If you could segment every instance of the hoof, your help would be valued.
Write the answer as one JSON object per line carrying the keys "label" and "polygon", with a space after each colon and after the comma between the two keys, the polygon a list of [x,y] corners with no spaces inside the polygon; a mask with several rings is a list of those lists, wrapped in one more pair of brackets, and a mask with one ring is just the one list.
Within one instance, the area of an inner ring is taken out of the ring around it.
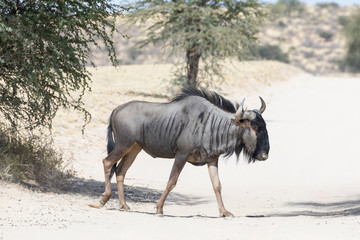
{"label": "hoof", "polygon": [[93,203],[95,204],[91,203],[86,205],[89,205],[87,206],[94,208],[98,208],[99,209],[103,207],[103,206],[105,206],[100,203]]}
{"label": "hoof", "polygon": [[229,218],[234,218],[234,215],[231,213],[227,211],[225,212],[220,214],[220,217]]}
{"label": "hoof", "polygon": [[129,212],[131,211],[130,206],[129,208],[126,204],[126,206],[120,206],[120,210],[122,211]]}
{"label": "hoof", "polygon": [[105,204],[105,202],[100,198],[99,202],[94,204],[88,204],[88,206],[95,208],[102,208]]}
{"label": "hoof", "polygon": [[155,214],[155,216],[163,218],[161,217],[165,217],[164,216],[163,214]]}

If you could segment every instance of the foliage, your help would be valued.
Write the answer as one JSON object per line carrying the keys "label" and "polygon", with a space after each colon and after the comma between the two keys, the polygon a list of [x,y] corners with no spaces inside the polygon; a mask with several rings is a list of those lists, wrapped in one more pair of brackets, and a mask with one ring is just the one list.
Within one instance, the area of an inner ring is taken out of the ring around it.
{"label": "foliage", "polygon": [[258,47],[257,54],[261,59],[274,60],[282,62],[289,63],[289,58],[288,54],[284,53],[277,45],[273,45],[267,44],[266,45],[262,45]]}
{"label": "foliage", "polygon": [[299,0],[278,0],[276,4],[271,5],[271,13],[275,16],[279,17],[280,16],[289,16],[293,13],[296,13],[301,14],[305,9],[304,4]]}
{"label": "foliage", "polygon": [[360,11],[358,10],[354,15],[350,17],[348,22],[345,26],[343,31],[346,38],[347,46],[347,51],[343,64],[342,68],[352,72],[360,72]]}
{"label": "foliage", "polygon": [[140,49],[133,47],[132,47],[128,49],[128,53],[130,57],[131,60],[134,61],[142,54],[142,51]]}
{"label": "foliage", "polygon": [[321,8],[327,8],[331,7],[335,8],[339,8],[339,4],[335,2],[327,2],[322,3],[318,3],[315,5]]}
{"label": "foliage", "polygon": [[89,90],[90,74],[85,68],[85,64],[93,63],[89,60],[91,44],[97,45],[97,41],[102,40],[113,63],[116,64],[116,56],[111,37],[115,30],[114,23],[115,17],[120,14],[120,7],[112,4],[110,0],[82,0],[78,1],[40,0],[29,1],[21,0],[0,1],[0,112],[3,116],[14,128],[23,126],[27,129],[33,130],[38,127],[46,127],[51,128],[51,121],[60,107],[71,108],[82,111],[85,117],[85,122],[89,121],[90,115],[83,107],[82,97],[85,91]]}
{"label": "foliage", "polygon": [[328,41],[332,38],[334,34],[332,32],[328,31],[319,31],[318,33],[320,37],[327,41]]}
{"label": "foliage", "polygon": [[6,128],[1,123],[0,128],[0,180],[13,181],[13,182],[26,181],[32,180],[41,187],[48,189],[60,190],[66,188],[74,173],[72,171],[63,169],[63,161],[60,154],[53,150],[50,143],[46,142],[38,137],[34,136],[21,136]]}
{"label": "foliage", "polygon": [[136,1],[132,6],[133,9],[129,12],[129,22],[136,23],[147,24],[147,38],[139,42],[139,46],[145,46],[151,44],[161,44],[165,52],[170,56],[178,56],[185,57],[185,63],[182,61],[176,73],[178,79],[182,84],[195,86],[199,84],[197,78],[199,73],[201,77],[210,76],[221,76],[220,62],[226,58],[233,57],[242,58],[247,50],[253,47],[257,39],[255,35],[258,31],[258,27],[265,16],[262,8],[263,4],[258,2],[258,0],[234,1],[227,0],[221,1],[193,0],[166,1],[162,0],[151,1],[149,0]]}
{"label": "foliage", "polygon": [[347,25],[349,21],[349,17],[345,16],[339,16],[338,19],[338,23],[342,26],[346,26]]}

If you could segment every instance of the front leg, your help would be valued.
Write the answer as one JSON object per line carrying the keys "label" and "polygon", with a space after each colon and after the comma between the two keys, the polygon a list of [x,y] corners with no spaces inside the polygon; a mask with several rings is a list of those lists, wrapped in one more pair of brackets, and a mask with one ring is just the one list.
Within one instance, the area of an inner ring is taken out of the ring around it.
{"label": "front leg", "polygon": [[233,217],[234,215],[230,212],[225,209],[222,198],[221,193],[221,185],[218,173],[218,158],[217,160],[212,162],[208,163],[208,169],[210,177],[213,187],[218,205],[220,216],[225,217]]}

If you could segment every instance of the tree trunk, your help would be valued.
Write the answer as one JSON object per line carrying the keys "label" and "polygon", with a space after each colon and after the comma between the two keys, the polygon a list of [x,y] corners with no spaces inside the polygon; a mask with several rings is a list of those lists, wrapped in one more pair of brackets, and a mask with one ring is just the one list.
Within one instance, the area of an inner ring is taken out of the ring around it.
{"label": "tree trunk", "polygon": [[192,50],[187,50],[186,55],[186,65],[187,75],[186,84],[184,85],[188,86],[197,87],[197,78],[199,67],[200,54],[194,52],[196,51]]}

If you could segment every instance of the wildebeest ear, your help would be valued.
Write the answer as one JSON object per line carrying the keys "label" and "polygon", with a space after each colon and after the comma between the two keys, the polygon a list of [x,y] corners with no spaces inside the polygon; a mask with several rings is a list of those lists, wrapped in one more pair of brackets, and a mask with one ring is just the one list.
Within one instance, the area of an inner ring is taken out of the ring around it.
{"label": "wildebeest ear", "polygon": [[239,126],[245,127],[246,125],[245,121],[247,120],[243,119],[234,118],[232,119],[231,120],[231,121],[234,125]]}
{"label": "wildebeest ear", "polygon": [[240,119],[233,118],[232,120],[231,118],[231,121],[234,125],[239,126],[240,126]]}

